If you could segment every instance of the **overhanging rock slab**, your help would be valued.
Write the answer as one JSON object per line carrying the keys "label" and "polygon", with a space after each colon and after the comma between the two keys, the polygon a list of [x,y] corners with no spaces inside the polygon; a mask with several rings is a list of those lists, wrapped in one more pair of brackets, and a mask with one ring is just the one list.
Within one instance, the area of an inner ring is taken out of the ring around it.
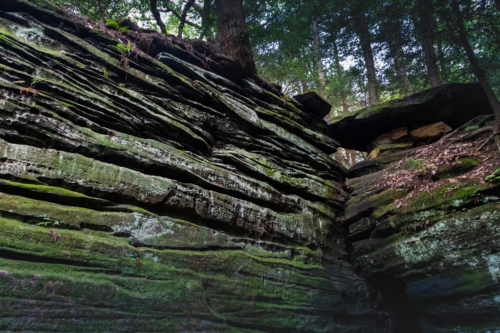
{"label": "overhanging rock slab", "polygon": [[338,141],[343,148],[367,151],[367,145],[379,136],[396,128],[405,127],[411,130],[441,121],[454,129],[476,117],[493,113],[486,96],[479,84],[473,83],[464,84],[456,83],[451,83],[434,88],[400,99],[365,108],[350,114],[341,116],[331,119],[328,123],[328,133],[330,137]]}

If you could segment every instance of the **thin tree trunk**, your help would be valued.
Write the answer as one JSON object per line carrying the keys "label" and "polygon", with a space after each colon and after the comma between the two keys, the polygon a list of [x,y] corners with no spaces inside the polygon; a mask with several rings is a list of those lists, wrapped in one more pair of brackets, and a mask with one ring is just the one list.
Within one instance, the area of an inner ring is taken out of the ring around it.
{"label": "thin tree trunk", "polygon": [[220,45],[222,52],[232,57],[242,68],[234,75],[242,76],[252,71],[256,71],[248,33],[245,21],[245,17],[243,5],[243,0],[215,0],[218,17],[218,33],[217,40]]}
{"label": "thin tree trunk", "polygon": [[326,99],[326,94],[325,96],[326,88],[326,82],[325,75],[323,69],[323,65],[320,50],[320,38],[318,25],[316,20],[313,23],[314,49],[315,52],[318,71],[319,87],[319,95],[325,99]]}
{"label": "thin tree trunk", "polygon": [[178,34],[178,38],[182,38],[183,36],[183,31],[187,14],[190,8],[193,6],[194,0],[188,0],[185,6],[181,15],[181,19],[180,21]]}
{"label": "thin tree trunk", "polygon": [[302,93],[304,93],[308,92],[308,86],[306,81],[304,80],[300,80],[300,81],[302,88]]}
{"label": "thin tree trunk", "polygon": [[367,71],[368,90],[369,104],[374,105],[378,104],[377,82],[375,66],[371,42],[370,34],[366,17],[364,12],[357,15],[358,27],[358,31],[362,49],[364,54],[364,58]]}
{"label": "thin tree trunk", "polygon": [[426,65],[431,85],[433,87],[439,86],[440,82],[439,73],[437,65],[437,61],[434,49],[433,30],[431,15],[432,15],[432,0],[420,0],[420,25],[423,37],[422,42],[422,46],[425,58]]}
{"label": "thin tree trunk", "polygon": [[400,80],[402,86],[405,93],[405,95],[413,94],[413,92],[412,87],[407,74],[405,66],[403,64],[403,54],[404,56],[403,50],[400,44],[398,44],[395,57],[395,63],[397,70],[398,76]]}
{"label": "thin tree trunk", "polygon": [[446,85],[447,81],[446,63],[445,61],[443,48],[442,43],[442,39],[439,35],[437,38],[438,54],[439,61],[441,72],[441,83]]}
{"label": "thin tree trunk", "polygon": [[[333,44],[334,53],[336,72],[337,70],[337,77],[341,80],[343,76],[342,71],[341,65],[340,64],[339,53],[337,45],[335,40],[334,39]],[[347,101],[347,97],[345,93],[344,89],[341,88],[340,91],[342,106],[342,113],[348,113],[349,109]]]}
{"label": "thin tree trunk", "polygon": [[[474,73],[487,96],[495,115],[495,123],[493,129],[493,133],[500,132],[500,103],[483,72],[480,66],[472,48],[469,43],[463,17],[463,14],[460,9],[460,4],[458,0],[452,0],[452,7],[456,17],[459,31],[459,38],[468,58]],[[495,135],[495,143],[500,149],[500,139],[499,135]]]}
{"label": "thin tree trunk", "polygon": [[157,0],[150,0],[150,7],[152,14],[155,19],[157,24],[160,28],[162,33],[166,34],[167,32],[165,25],[162,20],[161,17],[160,13],[157,8]]}
{"label": "thin tree trunk", "polygon": [[500,0],[495,0],[495,4],[497,8],[497,10],[499,10],[500,12]]}
{"label": "thin tree trunk", "polygon": [[356,155],[356,151],[355,150],[351,150],[351,166],[352,166],[357,163]]}
{"label": "thin tree trunk", "polygon": [[[402,47],[403,43],[403,39],[401,35],[401,24],[399,20],[397,20],[394,26],[392,36],[388,38],[388,42],[394,54],[395,65],[401,85],[403,89],[405,96],[413,93],[412,87],[407,74],[406,69],[404,65],[404,52]],[[387,17],[384,17],[384,21],[387,25],[389,23]]]}

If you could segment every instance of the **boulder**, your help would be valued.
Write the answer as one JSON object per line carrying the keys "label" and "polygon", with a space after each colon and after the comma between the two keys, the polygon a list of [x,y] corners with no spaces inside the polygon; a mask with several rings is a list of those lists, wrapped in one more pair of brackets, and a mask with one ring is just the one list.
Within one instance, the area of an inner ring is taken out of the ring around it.
{"label": "boulder", "polygon": [[447,125],[443,122],[438,122],[433,124],[422,127],[412,131],[410,133],[411,138],[416,142],[422,141],[423,142],[427,142],[434,141],[440,138],[453,129]]}
{"label": "boulder", "polygon": [[368,145],[368,150],[372,150],[381,145],[386,144],[393,144],[408,143],[412,144],[413,143],[408,133],[408,127],[401,127],[391,131],[388,133],[383,134],[373,141]]}
{"label": "boulder", "polygon": [[294,96],[295,101],[296,100],[304,106],[304,111],[309,114],[314,115],[320,118],[323,118],[329,114],[331,110],[332,106],[320,96],[315,92],[307,92],[307,93]]}
{"label": "boulder", "polygon": [[368,151],[368,144],[383,134],[387,133],[396,128],[407,127],[410,131],[414,129],[441,121],[454,129],[478,116],[492,114],[493,112],[486,95],[478,83],[450,83],[434,88],[400,99],[365,108],[352,113],[333,118],[328,122],[328,132],[329,136],[340,142],[341,147],[348,149],[353,149],[361,151]]}

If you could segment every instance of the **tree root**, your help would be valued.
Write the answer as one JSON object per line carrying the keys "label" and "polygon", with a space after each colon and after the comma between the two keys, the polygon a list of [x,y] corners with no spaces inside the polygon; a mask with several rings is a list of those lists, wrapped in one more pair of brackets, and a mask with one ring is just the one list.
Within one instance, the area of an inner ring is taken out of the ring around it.
{"label": "tree root", "polygon": [[469,133],[461,137],[455,138],[450,141],[452,142],[457,142],[466,140],[474,137],[485,132],[491,131],[493,130],[493,126],[488,126],[483,128],[482,128],[471,133]]}
{"label": "tree root", "polygon": [[[500,131],[495,131],[497,132],[493,132],[481,145],[478,149],[479,150],[481,150],[492,138],[497,137],[500,133]],[[495,141],[500,151],[500,139],[496,139]]]}

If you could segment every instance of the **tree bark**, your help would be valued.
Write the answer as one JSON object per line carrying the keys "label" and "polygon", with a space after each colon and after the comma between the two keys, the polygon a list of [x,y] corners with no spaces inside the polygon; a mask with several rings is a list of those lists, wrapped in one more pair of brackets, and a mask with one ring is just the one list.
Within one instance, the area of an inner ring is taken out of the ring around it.
{"label": "tree bark", "polygon": [[[467,32],[464,21],[463,14],[460,9],[460,4],[458,0],[452,0],[452,7],[456,17],[460,41],[465,51],[475,75],[486,94],[495,115],[495,123],[493,127],[493,133],[500,132],[500,103],[495,94],[482,70],[471,46],[468,40]],[[499,135],[495,135],[495,145],[500,148],[500,139]]]}
{"label": "tree bark", "polygon": [[157,0],[150,0],[150,7],[152,14],[155,19],[157,24],[160,28],[161,32],[165,34],[167,33],[165,25],[162,20],[161,17],[159,10],[157,8]]}
{"label": "tree bark", "polygon": [[320,38],[318,25],[316,20],[313,23],[314,50],[315,52],[318,71],[319,87],[319,95],[325,99],[326,99],[326,82],[325,75],[323,70],[323,66],[320,49]]}
{"label": "tree bark", "polygon": [[428,73],[430,81],[431,86],[434,87],[439,86],[441,82],[440,80],[438,67],[437,66],[437,61],[434,49],[433,31],[434,31],[432,23],[432,0],[419,0],[420,4],[420,24],[422,35],[422,46],[425,58],[426,66]]}
{"label": "tree bark", "polygon": [[186,20],[187,14],[190,8],[193,6],[194,0],[188,0],[185,6],[181,15],[180,23],[179,25],[178,38],[182,38],[183,36],[183,31]]}
{"label": "tree bark", "polygon": [[243,5],[243,0],[215,0],[218,18],[218,33],[217,40],[221,48],[222,52],[231,57],[240,65],[241,69],[234,75],[242,76],[252,71],[256,71],[248,33],[245,21],[245,17]]}
{"label": "tree bark", "polygon": [[364,54],[364,58],[367,71],[368,91],[369,105],[377,105],[378,103],[377,83],[375,66],[372,48],[371,45],[371,39],[367,21],[364,11],[357,14],[358,32],[362,49]]}

